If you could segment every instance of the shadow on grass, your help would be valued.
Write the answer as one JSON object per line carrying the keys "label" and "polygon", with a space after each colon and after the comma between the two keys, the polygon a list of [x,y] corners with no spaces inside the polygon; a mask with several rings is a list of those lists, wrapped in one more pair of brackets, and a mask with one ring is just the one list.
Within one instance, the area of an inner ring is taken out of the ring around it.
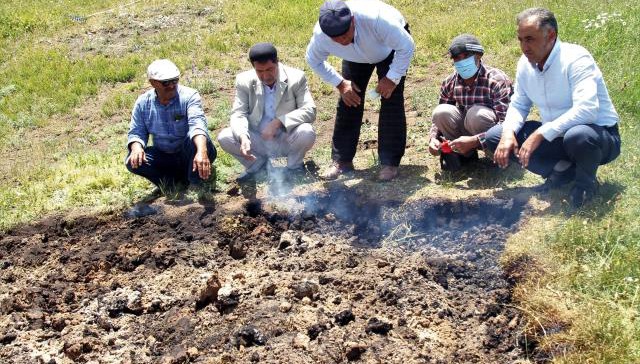
{"label": "shadow on grass", "polygon": [[[506,169],[500,169],[490,158],[482,158],[477,161],[472,162],[464,166],[459,170],[454,172],[446,171],[440,171],[435,174],[435,182],[439,184],[454,184],[461,181],[467,180],[467,189],[487,189],[504,187],[509,183],[523,178],[526,172],[526,170],[513,163]],[[461,189],[466,188],[458,185],[456,187]]]}

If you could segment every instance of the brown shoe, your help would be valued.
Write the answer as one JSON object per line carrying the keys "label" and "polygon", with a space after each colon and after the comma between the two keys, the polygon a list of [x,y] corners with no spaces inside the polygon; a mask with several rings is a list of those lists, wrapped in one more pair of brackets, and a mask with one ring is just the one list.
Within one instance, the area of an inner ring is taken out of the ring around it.
{"label": "brown shoe", "polygon": [[340,176],[340,175],[354,170],[353,163],[351,162],[334,161],[320,176],[321,179],[326,180],[334,180]]}
{"label": "brown shoe", "polygon": [[390,181],[396,178],[399,174],[397,166],[390,166],[384,165],[386,166],[382,166],[382,168],[378,176],[379,181],[384,182]]}

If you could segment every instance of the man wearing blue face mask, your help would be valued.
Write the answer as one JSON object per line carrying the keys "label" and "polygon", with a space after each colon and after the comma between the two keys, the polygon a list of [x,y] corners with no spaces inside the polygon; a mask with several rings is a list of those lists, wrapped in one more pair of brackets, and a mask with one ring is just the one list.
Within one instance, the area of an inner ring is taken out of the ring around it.
{"label": "man wearing blue face mask", "polygon": [[[442,82],[439,104],[433,111],[429,145],[429,150],[432,155],[440,155],[441,167],[445,170],[454,171],[459,169],[464,163],[478,158],[477,150],[483,147],[484,133],[489,129],[504,120],[513,89],[512,83],[505,73],[498,69],[484,65],[481,60],[484,50],[478,39],[474,36],[469,34],[463,34],[454,38],[449,48],[449,54],[453,60],[455,71]],[[453,152],[442,147],[445,139]]]}

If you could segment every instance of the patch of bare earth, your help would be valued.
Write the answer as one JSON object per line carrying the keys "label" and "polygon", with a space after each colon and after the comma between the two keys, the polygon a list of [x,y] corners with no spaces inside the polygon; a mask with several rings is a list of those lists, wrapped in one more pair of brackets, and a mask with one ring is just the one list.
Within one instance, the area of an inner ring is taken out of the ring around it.
{"label": "patch of bare earth", "polygon": [[524,359],[529,344],[522,334],[525,322],[520,312],[510,305],[512,284],[504,275],[497,261],[508,235],[516,229],[525,207],[511,200],[481,199],[463,201],[425,200],[403,203],[369,201],[338,185],[327,192],[269,202],[233,203],[177,206],[161,201],[149,205],[158,213],[133,219],[123,215],[78,218],[72,221],[54,217],[33,225],[15,228],[0,237],[0,362],[38,362],[173,363],[202,362],[333,363],[351,361],[378,363],[509,363]]}

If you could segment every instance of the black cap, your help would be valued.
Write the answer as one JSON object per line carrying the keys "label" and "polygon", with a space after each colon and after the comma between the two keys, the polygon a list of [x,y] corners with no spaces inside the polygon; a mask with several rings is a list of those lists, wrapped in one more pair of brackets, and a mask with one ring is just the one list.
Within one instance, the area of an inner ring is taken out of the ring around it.
{"label": "black cap", "polygon": [[470,34],[462,34],[457,36],[453,39],[449,48],[449,52],[451,57],[455,57],[462,53],[475,53],[482,54],[484,53],[484,49],[477,38]]}
{"label": "black cap", "polygon": [[320,8],[319,24],[322,31],[329,37],[336,37],[342,35],[348,31],[351,24],[352,15],[350,10],[343,0],[326,0]]}
{"label": "black cap", "polygon": [[278,61],[277,51],[275,47],[272,43],[265,42],[261,43],[258,43],[252,46],[249,51],[249,59],[252,64],[255,62],[266,62],[270,60],[274,62]]}

